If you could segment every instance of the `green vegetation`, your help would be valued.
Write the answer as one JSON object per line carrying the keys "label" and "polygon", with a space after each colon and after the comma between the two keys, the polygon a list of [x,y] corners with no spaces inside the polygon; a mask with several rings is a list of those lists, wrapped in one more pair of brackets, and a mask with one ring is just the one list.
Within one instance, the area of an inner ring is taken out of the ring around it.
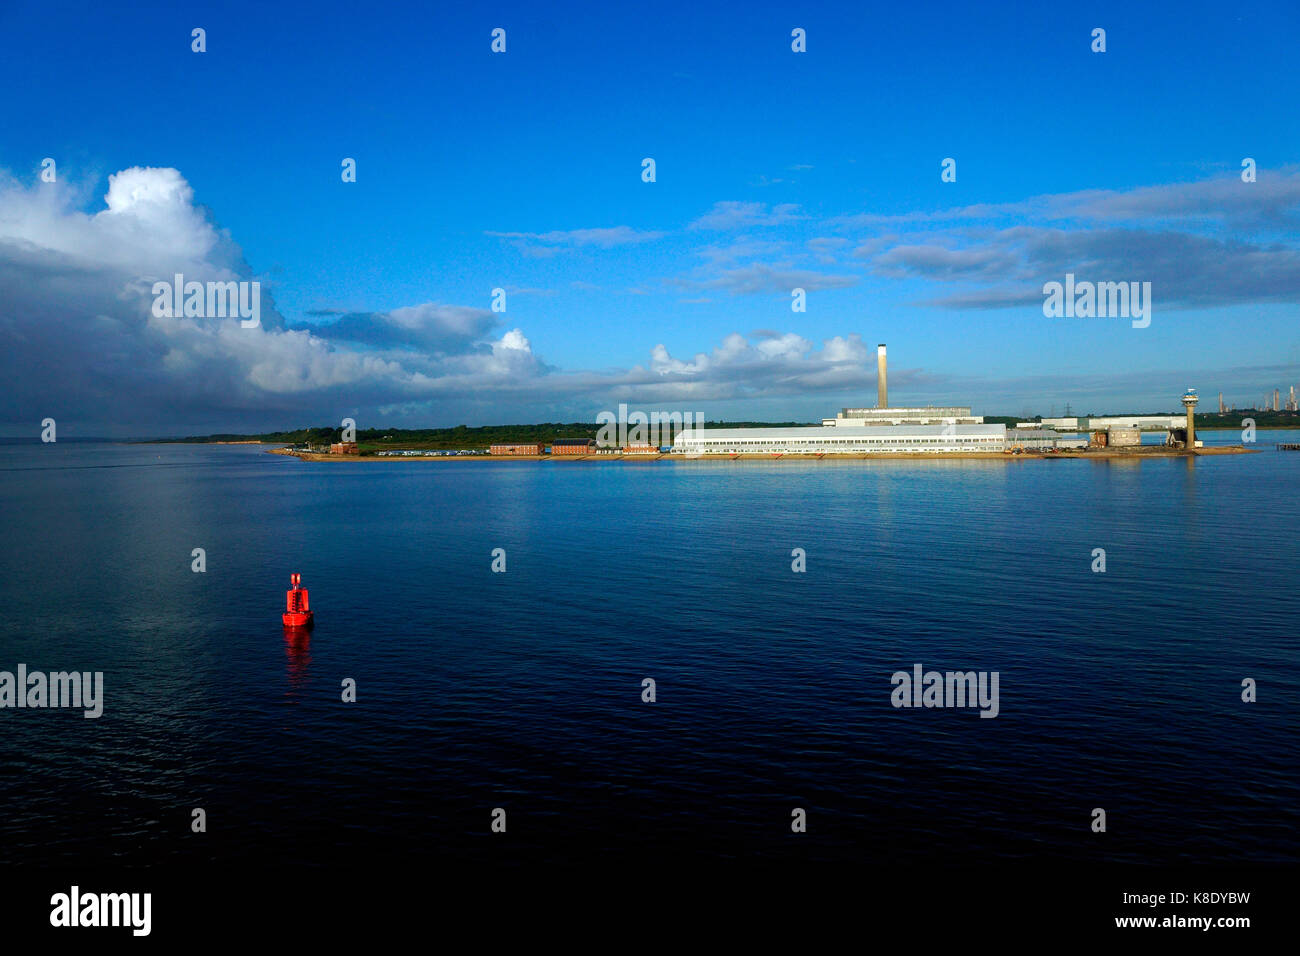
{"label": "green vegetation", "polygon": [[[556,438],[595,439],[603,426],[595,423],[540,423],[534,424],[469,427],[464,425],[441,429],[358,429],[356,435],[359,451],[422,449],[443,450],[486,448],[494,443],[538,443],[546,445]],[[206,436],[194,436],[172,441],[187,443],[198,443],[242,441],[260,441],[271,443],[323,445],[342,441],[341,428],[318,427],[253,435],[222,434]],[[777,423],[709,421],[704,427],[794,427],[810,424],[795,422]]]}
{"label": "green vegetation", "polygon": [[1218,428],[1239,430],[1243,428],[1243,418],[1253,418],[1257,429],[1300,429],[1300,413],[1283,411],[1243,409],[1221,414],[1217,412],[1205,412],[1198,409],[1195,416],[1197,428],[1201,430]]}

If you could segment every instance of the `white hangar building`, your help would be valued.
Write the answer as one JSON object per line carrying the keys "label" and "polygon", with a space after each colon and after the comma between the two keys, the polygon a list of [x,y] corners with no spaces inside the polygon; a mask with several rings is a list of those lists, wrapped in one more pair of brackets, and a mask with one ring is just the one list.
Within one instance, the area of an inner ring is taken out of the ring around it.
{"label": "white hangar building", "polygon": [[855,427],[845,425],[780,428],[700,428],[683,430],[675,437],[672,452],[682,454],[749,454],[782,453],[792,454],[970,452],[1003,452],[1007,446],[1006,426],[999,424],[972,425],[882,425]]}

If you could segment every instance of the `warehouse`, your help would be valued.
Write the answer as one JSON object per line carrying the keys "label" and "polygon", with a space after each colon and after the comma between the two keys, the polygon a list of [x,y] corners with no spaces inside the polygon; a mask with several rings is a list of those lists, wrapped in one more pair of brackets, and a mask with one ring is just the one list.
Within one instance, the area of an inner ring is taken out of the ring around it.
{"label": "warehouse", "polygon": [[551,444],[551,455],[586,455],[595,452],[596,443],[593,439],[554,439]]}
{"label": "warehouse", "polygon": [[1048,429],[1022,428],[1018,426],[1009,431],[1006,437],[1006,449],[1024,451],[1047,451],[1057,447],[1062,440],[1056,431]]}
{"label": "warehouse", "polygon": [[881,425],[861,427],[835,426],[779,428],[689,429],[677,434],[672,451],[678,454],[812,454],[1002,452],[1007,446],[1005,425]]}
{"label": "warehouse", "polygon": [[832,425],[840,427],[863,427],[887,425],[974,424],[984,424],[984,417],[972,415],[970,406],[911,406],[907,407],[864,408],[843,408],[835,418],[823,419],[823,425]]}
{"label": "warehouse", "polygon": [[500,443],[490,445],[490,454],[496,456],[536,456],[542,454],[542,446],[536,443]]}

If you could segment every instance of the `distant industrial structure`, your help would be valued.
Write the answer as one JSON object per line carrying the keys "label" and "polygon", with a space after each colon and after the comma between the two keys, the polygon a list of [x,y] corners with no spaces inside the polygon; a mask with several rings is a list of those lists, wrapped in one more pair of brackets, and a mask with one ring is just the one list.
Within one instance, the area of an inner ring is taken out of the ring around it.
{"label": "distant industrial structure", "polygon": [[1086,444],[1061,437],[1054,431],[1037,428],[1016,429],[1009,437],[1006,425],[985,423],[983,416],[973,415],[970,406],[890,406],[888,397],[886,345],[878,345],[878,405],[874,408],[843,408],[835,418],[823,418],[820,426],[773,428],[688,428],[677,434],[671,452],[679,454],[815,454],[1001,452],[1039,450]]}
{"label": "distant industrial structure", "polygon": [[1142,445],[1142,432],[1164,431],[1166,446],[1192,448],[1202,445],[1195,440],[1194,409],[1198,401],[1195,389],[1188,389],[1182,399],[1187,417],[1165,416],[1065,417],[1018,423],[1013,429],[1001,424],[988,424],[968,406],[890,406],[888,397],[886,345],[878,345],[878,405],[874,408],[843,408],[835,418],[824,418],[819,426],[768,428],[687,428],[676,435],[671,451],[677,454],[832,454],[985,452],[999,453],[1092,447],[1126,447]]}
{"label": "distant industrial structure", "polygon": [[[1241,409],[1247,411],[1300,412],[1300,404],[1297,400],[1296,392],[1297,386],[1293,385],[1289,387],[1287,396],[1284,398],[1280,388],[1274,388],[1271,392],[1267,392],[1259,399]],[[1225,414],[1237,411],[1237,407],[1225,401],[1224,394],[1219,391],[1218,396],[1218,414]]]}
{"label": "distant industrial structure", "polygon": [[1059,432],[1087,432],[1101,429],[1122,428],[1134,428],[1144,432],[1153,431],[1163,431],[1173,427],[1180,427],[1184,419],[1180,416],[1163,416],[1084,416],[1065,418],[1043,418],[1040,423],[1028,422],[1017,423],[1016,427],[1038,427],[1049,428]]}
{"label": "distant industrial structure", "polygon": [[1164,445],[1175,447],[1203,447],[1195,438],[1194,410],[1199,401],[1195,388],[1189,388],[1181,399],[1186,411],[1185,417],[1177,416],[1101,416],[1058,418],[1045,418],[1038,422],[1019,422],[1015,427],[1015,433],[1022,429],[1044,428],[1060,433],[1089,434],[1088,446],[1095,448],[1123,447],[1141,445],[1141,433],[1165,431],[1166,435]]}

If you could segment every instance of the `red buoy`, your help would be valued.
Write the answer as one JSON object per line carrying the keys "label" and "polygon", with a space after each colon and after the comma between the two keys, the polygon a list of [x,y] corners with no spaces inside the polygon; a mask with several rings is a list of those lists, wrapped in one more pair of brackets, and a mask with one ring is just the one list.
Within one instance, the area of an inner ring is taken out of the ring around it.
{"label": "red buoy", "polygon": [[314,621],[313,614],[309,605],[309,597],[307,589],[301,587],[299,573],[291,573],[291,588],[286,593],[286,609],[282,616],[283,623],[286,627],[299,628],[310,628]]}

